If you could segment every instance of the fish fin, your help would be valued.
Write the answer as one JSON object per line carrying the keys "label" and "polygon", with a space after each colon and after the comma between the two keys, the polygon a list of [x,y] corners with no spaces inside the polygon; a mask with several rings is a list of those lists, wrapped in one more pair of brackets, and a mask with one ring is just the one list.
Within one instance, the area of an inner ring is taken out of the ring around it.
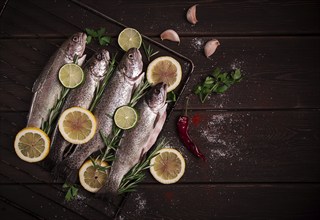
{"label": "fish fin", "polygon": [[144,81],[145,73],[146,72],[141,72],[140,74],[135,81],[135,84],[133,88],[133,92],[140,84],[140,83]]}
{"label": "fish fin", "polygon": [[44,68],[39,76],[36,80],[33,85],[32,92],[34,93],[41,89],[43,85],[48,78],[48,74],[51,70],[53,68],[54,62],[56,58],[59,55],[60,47],[58,51],[57,51],[50,57],[48,63],[47,61],[47,65],[44,66]]}
{"label": "fish fin", "polygon": [[66,182],[71,183],[75,183],[78,179],[78,169],[68,166],[68,160],[66,159],[59,163],[54,167],[53,172],[52,172],[55,179],[57,179],[60,177],[66,180]]}
{"label": "fish fin", "polygon": [[158,112],[158,113],[154,122],[153,128],[156,128],[157,124],[159,126],[158,124],[159,122],[162,123],[161,129],[166,118],[166,114],[167,104],[165,104]]}
{"label": "fish fin", "polygon": [[81,66],[85,63],[86,55],[87,54],[82,55],[78,60],[78,65]]}
{"label": "fish fin", "polygon": [[34,122],[32,120],[32,115],[34,115],[35,101],[38,98],[36,98],[38,94],[37,91],[35,91],[32,99],[31,105],[28,116],[27,117],[27,121],[28,119],[27,125],[28,127],[33,126],[37,127],[38,125]]}
{"label": "fish fin", "polygon": [[56,163],[57,162],[51,159],[53,158],[46,157],[45,160],[41,161],[41,163],[40,163],[43,168],[50,171],[55,167]]}
{"label": "fish fin", "polygon": [[153,130],[152,130],[148,139],[146,143],[142,148],[142,152],[148,152],[151,147],[153,146],[157,139],[161,131],[166,120],[167,115],[166,111],[167,105],[166,103],[159,111],[157,117],[155,121]]}
{"label": "fish fin", "polygon": [[99,190],[95,195],[95,197],[103,200],[107,202],[103,203],[105,204],[105,209],[107,217],[108,217],[111,219],[115,219],[117,214],[118,208],[122,205],[125,198],[123,195],[113,194],[115,193],[103,192],[103,193]]}

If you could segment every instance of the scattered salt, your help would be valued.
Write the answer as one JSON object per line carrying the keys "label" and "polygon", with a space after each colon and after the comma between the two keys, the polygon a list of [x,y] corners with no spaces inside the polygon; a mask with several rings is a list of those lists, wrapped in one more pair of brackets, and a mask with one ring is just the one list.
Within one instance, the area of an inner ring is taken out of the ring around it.
{"label": "scattered salt", "polygon": [[204,41],[202,38],[196,38],[198,37],[194,38],[193,38],[191,42],[191,46],[195,49],[197,50],[195,51],[201,51],[203,49]]}

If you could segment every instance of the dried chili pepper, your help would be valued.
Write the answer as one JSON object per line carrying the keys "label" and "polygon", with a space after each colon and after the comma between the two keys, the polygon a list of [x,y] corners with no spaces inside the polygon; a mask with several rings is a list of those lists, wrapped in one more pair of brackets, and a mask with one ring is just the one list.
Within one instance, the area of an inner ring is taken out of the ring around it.
{"label": "dried chili pepper", "polygon": [[192,141],[188,133],[189,123],[189,119],[187,115],[187,111],[188,99],[187,100],[186,107],[184,115],[179,117],[177,124],[178,132],[180,140],[181,140],[185,147],[196,156],[204,160],[205,162],[205,157],[200,151],[196,144]]}

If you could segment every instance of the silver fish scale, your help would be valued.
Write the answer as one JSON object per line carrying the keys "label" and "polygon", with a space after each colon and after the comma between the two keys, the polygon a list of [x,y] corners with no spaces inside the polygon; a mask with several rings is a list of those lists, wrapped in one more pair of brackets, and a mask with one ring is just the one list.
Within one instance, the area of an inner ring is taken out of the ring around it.
{"label": "silver fish scale", "polygon": [[118,107],[129,104],[134,88],[141,83],[145,73],[141,73],[143,65],[141,55],[138,49],[131,48],[122,59],[110,80],[94,112],[98,125],[96,134],[88,143],[76,146],[73,152],[59,164],[57,166],[55,170],[58,175],[66,177],[69,182],[75,182],[75,174],[80,167],[91,154],[105,147],[105,146],[99,132],[102,132],[105,136],[109,136],[112,130],[114,112]]}
{"label": "silver fish scale", "polygon": [[[75,106],[80,107],[87,109],[89,108],[93,98],[94,98],[95,91],[101,80],[103,80],[106,71],[109,66],[109,52],[105,50],[98,53],[103,53],[103,57],[107,58],[103,60],[97,60],[94,55],[86,64],[84,68],[85,80],[80,86],[76,88],[71,90],[69,94],[63,107],[62,112],[67,109]],[[54,133],[52,137],[51,151],[49,155],[49,161],[48,162],[57,164],[62,161],[64,153],[67,147],[70,143],[64,140],[64,139],[58,130],[58,126],[56,126]]]}
{"label": "silver fish scale", "polygon": [[125,132],[120,144],[120,146],[117,150],[111,171],[108,178],[106,187],[109,192],[115,193],[118,189],[121,181],[124,175],[137,163],[138,163],[142,155],[150,149],[144,149],[143,147],[148,140],[153,130],[155,121],[157,117],[157,113],[156,113],[149,107],[145,101],[137,105],[137,110],[140,118],[135,127]]}
{"label": "silver fish scale", "polygon": [[72,63],[72,59],[74,55],[82,56],[85,48],[86,35],[83,33],[76,33],[67,40],[61,46],[49,60],[38,79],[36,81],[34,85],[32,90],[34,93],[28,117],[27,127],[31,126],[40,128],[42,123],[48,119],[49,114],[49,110],[54,106],[56,102],[59,97],[63,87],[62,86],[58,79],[58,74],[59,70],[64,64],[68,63]]}

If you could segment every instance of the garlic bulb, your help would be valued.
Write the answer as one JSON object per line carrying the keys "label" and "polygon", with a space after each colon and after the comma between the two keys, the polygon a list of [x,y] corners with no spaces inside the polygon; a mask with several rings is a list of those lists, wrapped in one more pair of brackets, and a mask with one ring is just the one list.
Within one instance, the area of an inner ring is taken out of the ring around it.
{"label": "garlic bulb", "polygon": [[195,5],[194,5],[188,9],[186,16],[188,21],[192,24],[196,24],[198,21],[196,17],[196,8],[197,4]]}
{"label": "garlic bulb", "polygon": [[213,39],[209,41],[205,44],[204,51],[206,57],[209,57],[215,52],[217,48],[220,44],[218,40],[217,39]]}
{"label": "garlic bulb", "polygon": [[169,29],[167,30],[162,33],[161,34],[160,36],[161,40],[169,40],[171,41],[180,43],[180,39],[177,33],[173,30],[171,29]]}

